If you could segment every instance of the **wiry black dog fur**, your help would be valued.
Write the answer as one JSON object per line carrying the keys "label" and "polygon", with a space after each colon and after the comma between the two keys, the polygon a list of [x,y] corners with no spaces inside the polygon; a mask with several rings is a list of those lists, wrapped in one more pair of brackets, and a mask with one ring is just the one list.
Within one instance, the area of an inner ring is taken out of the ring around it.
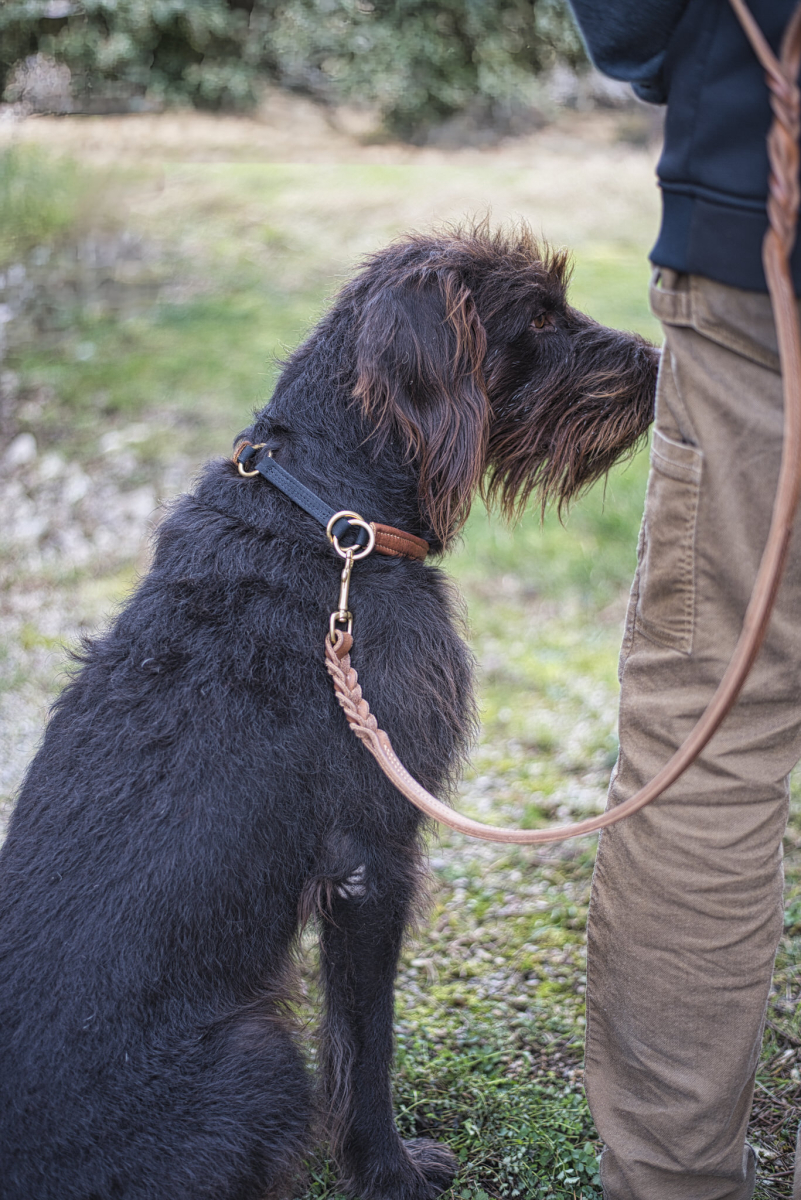
{"label": "wiry black dog fur", "polygon": [[[258,1200],[285,1192],[308,1147],[317,1103],[286,1004],[299,925],[312,912],[319,917],[325,997],[320,1076],[327,1132],[348,1193],[374,1200],[428,1200],[451,1182],[456,1160],[433,1141],[401,1142],[394,1126],[389,1082],[394,974],[421,870],[422,816],[394,789],[347,727],[324,667],[323,643],[342,565],[315,521],[260,477],[243,480],[231,461],[213,461],[160,527],[152,568],[109,631],[87,648],[82,667],[60,698],[21,791],[2,853],[0,892],[0,1192],[4,1200]],[[566,501],[639,441],[651,420],[657,353],[638,337],[605,329],[566,305],[566,259],[541,250],[525,230],[505,237],[482,228],[405,239],[370,258],[291,360],[247,435],[331,504],[427,538],[435,556],[447,549],[479,489],[511,513],[531,494]],[[457,777],[473,719],[470,655],[459,637],[449,584],[434,565],[372,554],[354,570],[355,665],[376,717],[410,771],[433,793],[446,794]]]}

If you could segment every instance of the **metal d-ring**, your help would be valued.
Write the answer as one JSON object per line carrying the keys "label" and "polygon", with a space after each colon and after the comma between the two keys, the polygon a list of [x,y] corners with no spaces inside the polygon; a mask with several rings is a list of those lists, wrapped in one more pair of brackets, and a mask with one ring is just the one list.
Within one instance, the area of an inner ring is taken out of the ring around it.
{"label": "metal d-ring", "polygon": [[251,471],[245,470],[243,465],[238,459],[237,455],[241,454],[245,447],[248,446],[255,451],[259,450],[265,447],[266,443],[258,444],[252,444],[244,441],[237,449],[235,453],[235,459],[240,475],[244,477],[252,477],[259,474],[258,468]]}
{"label": "metal d-ring", "polygon": [[[363,519],[359,514],[350,510],[342,510],[333,514],[326,526],[326,533],[337,553],[345,559],[351,552],[351,560],[356,561],[367,557],[372,551],[375,545],[376,536],[374,527]],[[342,518],[346,518],[349,525],[365,529],[368,535],[368,544],[357,553],[354,546],[343,549],[339,544],[338,538],[332,531],[334,524]]]}

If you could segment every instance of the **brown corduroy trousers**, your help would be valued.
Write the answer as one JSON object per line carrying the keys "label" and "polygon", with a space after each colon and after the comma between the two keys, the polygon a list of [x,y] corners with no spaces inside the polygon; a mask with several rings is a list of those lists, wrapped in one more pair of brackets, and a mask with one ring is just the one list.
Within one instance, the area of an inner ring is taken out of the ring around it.
{"label": "brown corduroy trousers", "polygon": [[[754,1190],[755,1157],[745,1141],[775,951],[782,926],[782,838],[788,806],[788,774],[801,756],[801,530],[797,530],[766,642],[737,705],[698,762],[656,803],[601,835],[590,908],[586,1088],[596,1125],[605,1145],[600,1171],[606,1200],[749,1200]],[[610,790],[610,805],[620,803],[651,778],[685,737],[713,693],[735,646],[769,526],[782,445],[782,402],[775,334],[768,297],[663,270],[652,282],[651,305],[666,330],[647,499],[621,657],[620,755]],[[801,1200],[801,1168],[797,1167],[794,1196]]]}

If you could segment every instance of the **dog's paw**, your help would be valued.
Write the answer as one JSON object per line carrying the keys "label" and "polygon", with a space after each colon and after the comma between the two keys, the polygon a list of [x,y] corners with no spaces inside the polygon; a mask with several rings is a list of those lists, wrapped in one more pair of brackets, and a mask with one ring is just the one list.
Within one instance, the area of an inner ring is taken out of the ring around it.
{"label": "dog's paw", "polygon": [[430,1200],[450,1187],[460,1165],[455,1154],[445,1146],[433,1140],[420,1138],[404,1142],[404,1145],[412,1161],[423,1176],[429,1189],[420,1195]]}
{"label": "dog's paw", "polygon": [[450,1186],[458,1169],[458,1159],[449,1149],[427,1138],[396,1143],[396,1153],[391,1161],[372,1163],[369,1170],[355,1170],[342,1184],[344,1192],[353,1199],[366,1200],[434,1200]]}

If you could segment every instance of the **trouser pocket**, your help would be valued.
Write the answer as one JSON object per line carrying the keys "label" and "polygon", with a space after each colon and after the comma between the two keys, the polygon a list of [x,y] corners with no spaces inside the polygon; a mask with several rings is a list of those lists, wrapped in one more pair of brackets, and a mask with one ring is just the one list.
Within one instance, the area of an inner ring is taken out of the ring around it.
{"label": "trouser pocket", "polygon": [[685,654],[692,652],[695,605],[695,545],[703,456],[697,447],[671,439],[657,429],[654,433],[650,470],[641,540],[638,590],[635,613],[635,628],[654,642]]}

